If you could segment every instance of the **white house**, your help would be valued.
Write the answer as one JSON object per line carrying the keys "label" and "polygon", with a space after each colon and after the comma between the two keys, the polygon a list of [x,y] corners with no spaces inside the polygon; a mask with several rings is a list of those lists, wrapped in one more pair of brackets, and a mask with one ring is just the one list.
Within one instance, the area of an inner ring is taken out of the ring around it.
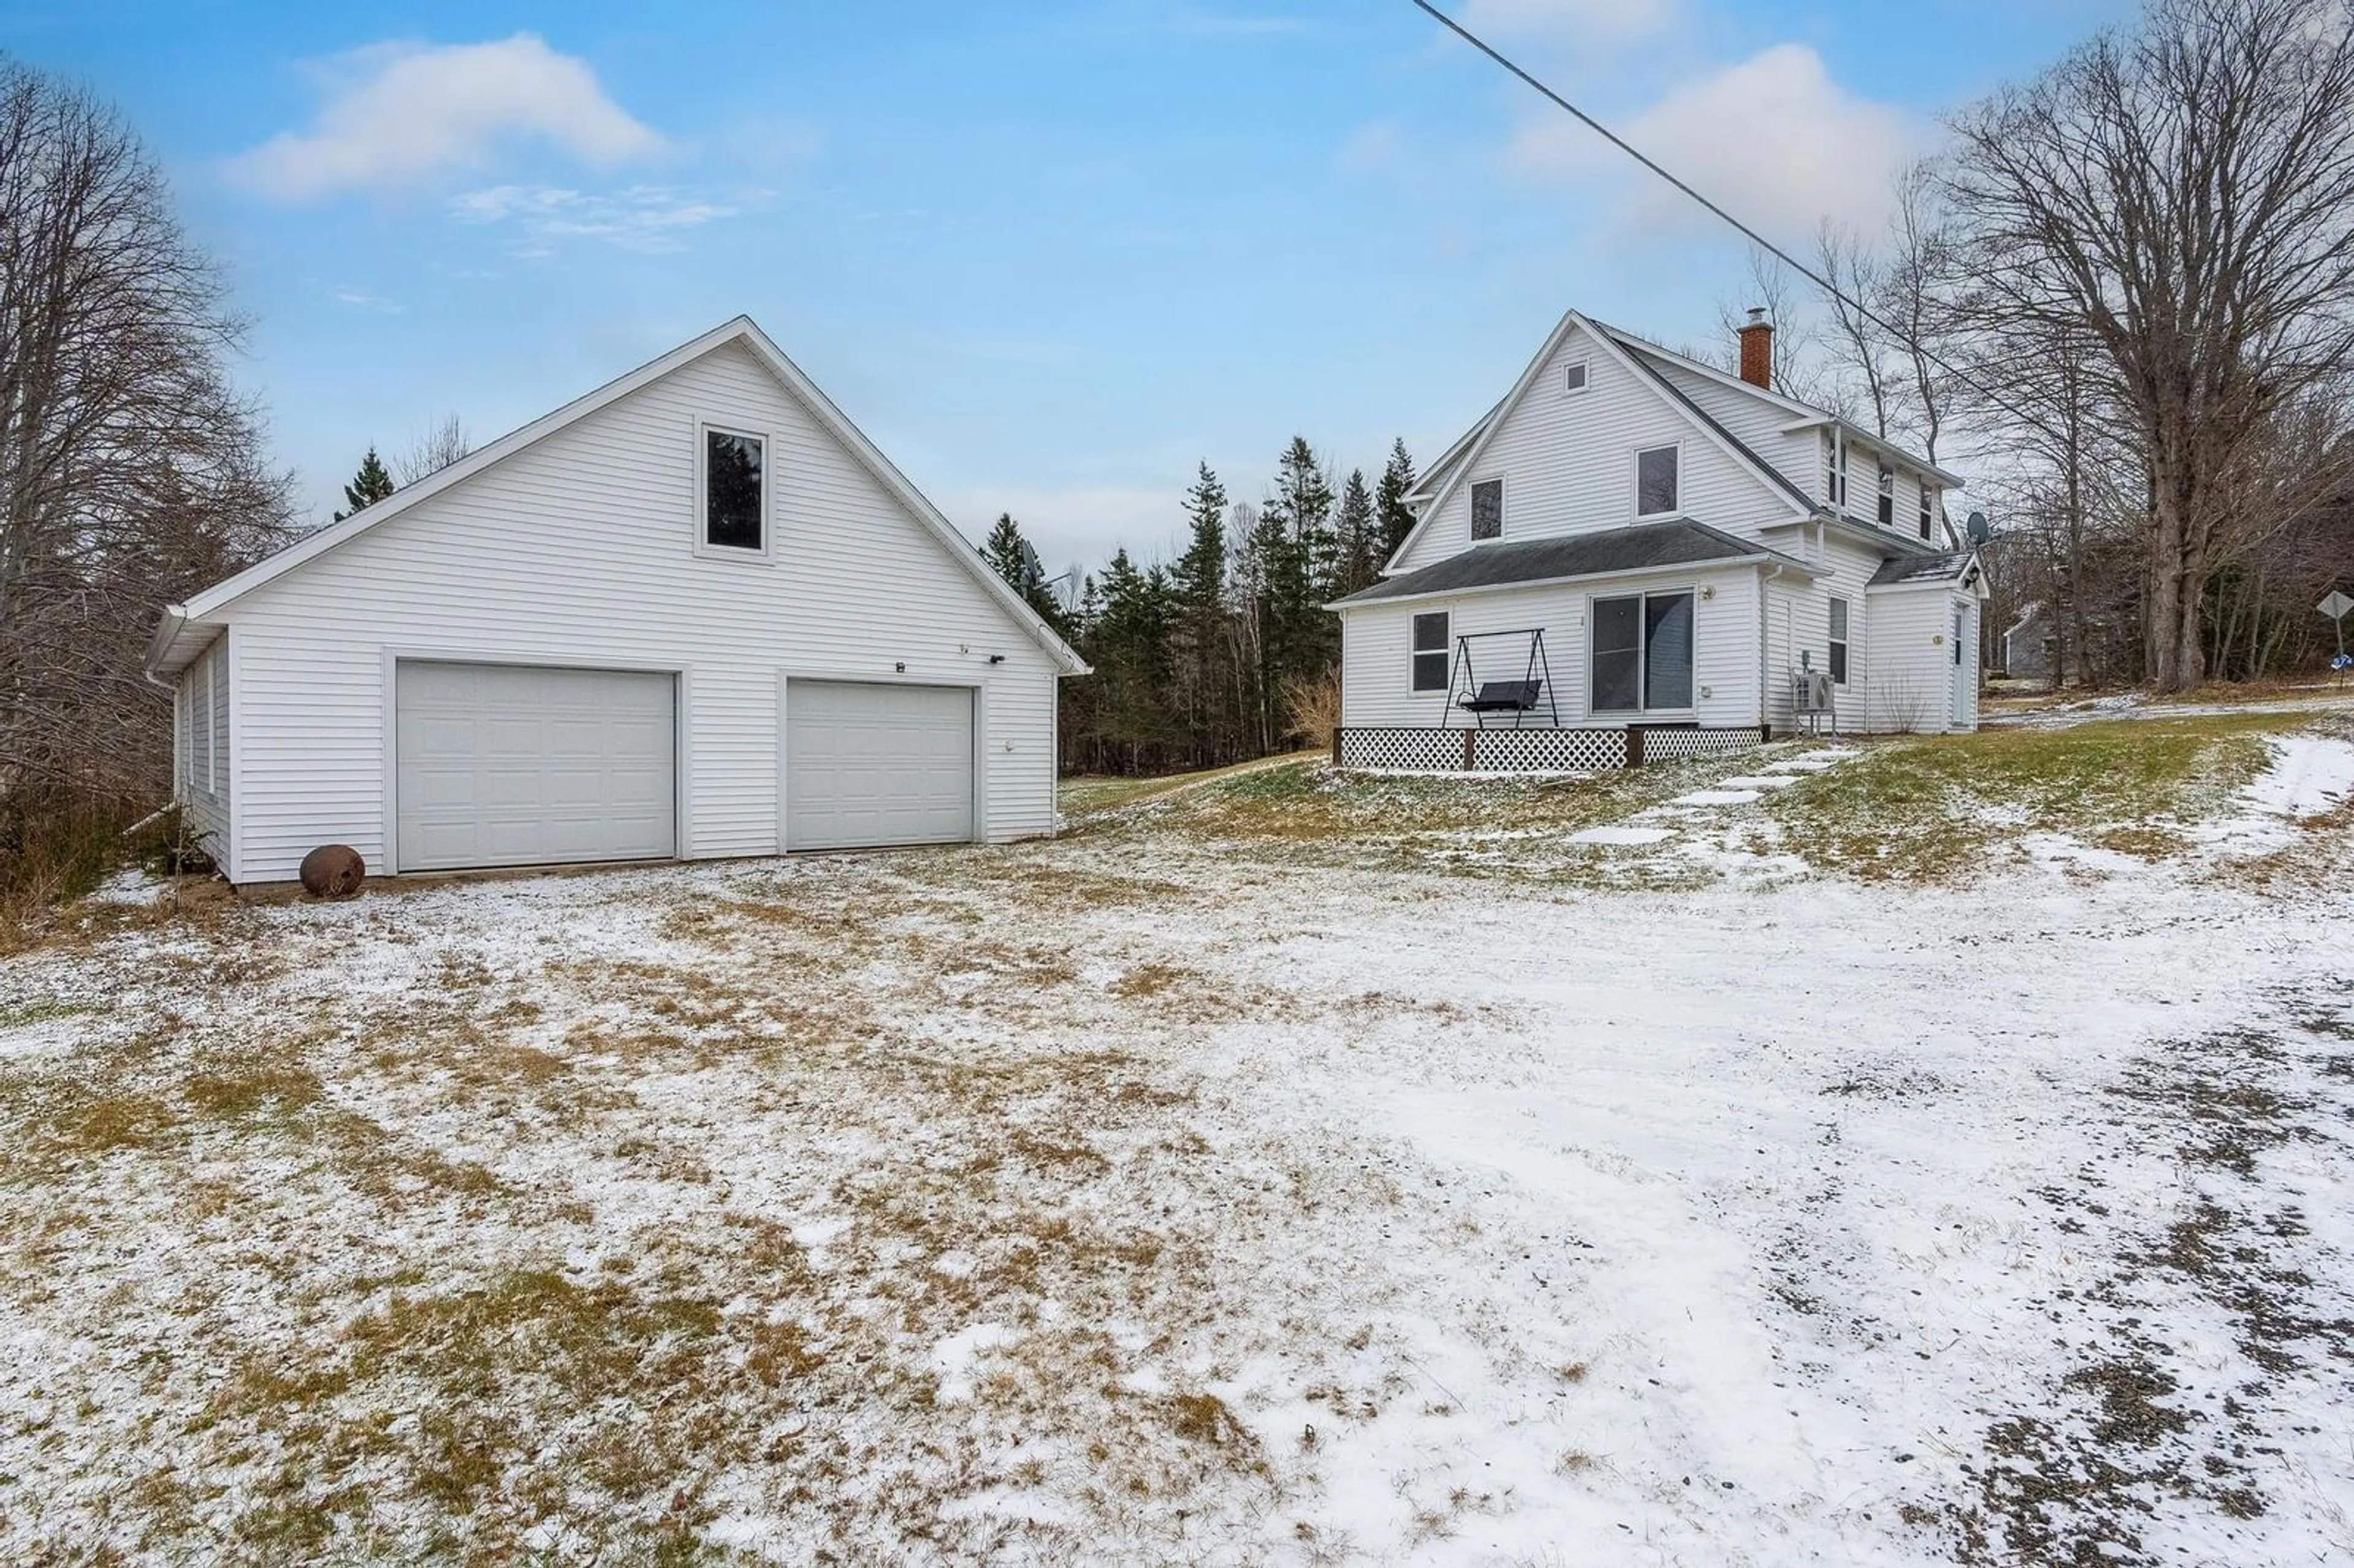
{"label": "white house", "polygon": [[1942,503],[1955,475],[1769,386],[1771,325],[1757,318],[1742,331],[1740,376],[1722,371],[1571,311],[1508,394],[1433,465],[1408,499],[1417,520],[1376,584],[1333,605],[1343,621],[1343,732],[1394,726],[1786,730],[1802,722],[1864,731],[1939,731],[1976,726],[1982,573],[1972,552],[1953,537]]}
{"label": "white house", "polygon": [[1015,838],[1055,830],[1056,682],[1085,665],[754,323],[739,317],[165,611],[148,656],[148,676],[175,691],[177,792],[218,864],[239,884],[290,880],[311,848],[343,842],[385,873],[598,861],[759,855],[793,850]]}

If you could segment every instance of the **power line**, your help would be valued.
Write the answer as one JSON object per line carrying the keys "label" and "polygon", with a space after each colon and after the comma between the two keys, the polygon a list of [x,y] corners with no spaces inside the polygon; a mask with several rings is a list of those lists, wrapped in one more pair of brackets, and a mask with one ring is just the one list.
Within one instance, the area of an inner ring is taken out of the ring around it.
{"label": "power line", "polygon": [[1729,227],[1920,355],[2031,427],[2051,433],[2041,419],[2011,405],[2000,394],[1955,365],[1768,238],[1638,149],[1427,0],[1411,0],[1415,5],[1486,57]]}

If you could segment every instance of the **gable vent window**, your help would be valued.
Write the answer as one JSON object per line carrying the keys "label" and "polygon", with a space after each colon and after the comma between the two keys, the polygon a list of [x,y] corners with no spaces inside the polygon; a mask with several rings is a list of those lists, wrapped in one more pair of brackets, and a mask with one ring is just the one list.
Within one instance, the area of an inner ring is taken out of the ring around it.
{"label": "gable vent window", "polygon": [[1643,518],[1677,514],[1680,503],[1680,450],[1672,445],[1641,450],[1637,457],[1637,514]]}
{"label": "gable vent window", "polygon": [[1496,479],[1478,482],[1471,486],[1470,496],[1471,515],[1470,536],[1474,541],[1500,538],[1503,526],[1503,480]]}
{"label": "gable vent window", "polygon": [[1411,690],[1417,693],[1447,689],[1449,683],[1449,616],[1447,611],[1416,614],[1412,619]]}
{"label": "gable vent window", "polygon": [[1576,362],[1564,367],[1563,377],[1563,390],[1564,394],[1575,394],[1585,390],[1588,383],[1588,365],[1585,362]]}
{"label": "gable vent window", "polygon": [[764,438],[749,434],[708,428],[704,432],[702,461],[703,498],[702,545],[710,550],[766,553],[767,536]]}
{"label": "gable vent window", "polygon": [[1892,468],[1882,463],[1878,470],[1877,521],[1882,527],[1893,527],[1895,510],[1895,474]]}
{"label": "gable vent window", "polygon": [[1849,680],[1850,603],[1845,598],[1834,597],[1829,601],[1829,670],[1834,683],[1844,684]]}

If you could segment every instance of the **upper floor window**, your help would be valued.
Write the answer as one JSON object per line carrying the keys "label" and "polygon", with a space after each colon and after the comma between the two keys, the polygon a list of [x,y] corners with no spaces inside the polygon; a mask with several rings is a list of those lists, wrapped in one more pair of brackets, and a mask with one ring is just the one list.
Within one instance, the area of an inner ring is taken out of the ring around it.
{"label": "upper floor window", "polygon": [[1843,508],[1846,503],[1846,453],[1843,442],[1835,429],[1825,429],[1823,436],[1823,457],[1826,478],[1826,501],[1833,509]]}
{"label": "upper floor window", "polygon": [[1470,537],[1475,541],[1500,538],[1503,527],[1504,482],[1500,478],[1476,482],[1470,488]]}
{"label": "upper floor window", "polygon": [[1581,361],[1565,366],[1563,374],[1562,388],[1564,394],[1573,394],[1584,391],[1588,385],[1588,366],[1586,362]]}
{"label": "upper floor window", "polygon": [[1643,517],[1674,514],[1680,509],[1680,449],[1673,445],[1644,450],[1637,453],[1637,515]]}
{"label": "upper floor window", "polygon": [[1449,614],[1443,611],[1416,614],[1412,619],[1411,689],[1416,693],[1447,689],[1449,683]]}
{"label": "upper floor window", "polygon": [[1878,468],[1877,498],[1877,520],[1882,527],[1893,527],[1895,512],[1895,472],[1889,465],[1882,463]]}
{"label": "upper floor window", "polygon": [[707,549],[765,554],[769,546],[765,476],[765,437],[705,426],[703,431],[701,546]]}
{"label": "upper floor window", "polygon": [[1918,519],[1918,535],[1922,540],[1930,540],[1933,535],[1933,525],[1937,497],[1935,489],[1924,482],[1919,493]]}

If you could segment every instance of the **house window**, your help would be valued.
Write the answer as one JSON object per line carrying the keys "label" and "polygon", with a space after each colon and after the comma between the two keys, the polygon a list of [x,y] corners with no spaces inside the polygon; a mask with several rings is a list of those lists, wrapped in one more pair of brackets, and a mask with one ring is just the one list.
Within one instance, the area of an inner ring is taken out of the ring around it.
{"label": "house window", "polygon": [[1918,511],[1918,535],[1924,541],[1932,539],[1936,494],[1933,487],[1924,482],[1920,490]]}
{"label": "house window", "polygon": [[1565,395],[1579,393],[1586,388],[1588,382],[1588,365],[1581,361],[1565,366],[1563,375],[1563,390]]}
{"label": "house window", "polygon": [[1829,674],[1835,683],[1844,684],[1849,680],[1849,645],[1850,603],[1845,598],[1833,597],[1829,601]]}
{"label": "house window", "polygon": [[1692,701],[1693,594],[1685,592],[1596,599],[1592,606],[1590,680],[1592,711],[1602,713],[1690,708]]}
{"label": "house window", "polygon": [[1846,455],[1843,442],[1835,429],[1826,429],[1823,438],[1827,503],[1834,508],[1843,508],[1846,502]]}
{"label": "house window", "polygon": [[707,427],[703,433],[703,545],[709,549],[764,553],[767,547],[763,437]]}
{"label": "house window", "polygon": [[1877,520],[1882,527],[1893,527],[1895,509],[1895,474],[1892,468],[1883,463],[1878,469]]}
{"label": "house window", "polygon": [[1411,689],[1416,693],[1446,690],[1449,683],[1449,616],[1446,611],[1416,614],[1412,619]]}
{"label": "house window", "polygon": [[1679,509],[1680,450],[1673,445],[1640,450],[1637,455],[1637,514],[1644,517],[1674,514]]}
{"label": "house window", "polygon": [[1471,509],[1470,537],[1476,541],[1500,538],[1502,533],[1504,484],[1500,478],[1474,482],[1471,488],[1470,502]]}

